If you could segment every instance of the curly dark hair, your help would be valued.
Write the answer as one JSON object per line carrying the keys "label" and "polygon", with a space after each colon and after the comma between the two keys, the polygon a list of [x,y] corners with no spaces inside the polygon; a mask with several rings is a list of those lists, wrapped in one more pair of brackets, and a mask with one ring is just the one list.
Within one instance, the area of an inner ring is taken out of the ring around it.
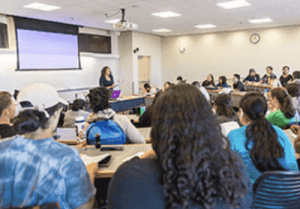
{"label": "curly dark hair", "polygon": [[245,185],[242,179],[242,174],[237,165],[237,159],[232,153],[229,140],[221,132],[221,128],[216,117],[213,113],[211,107],[199,90],[188,84],[180,84],[170,88],[158,99],[153,108],[151,137],[153,141],[152,145],[157,157],[161,172],[159,180],[164,189],[165,207],[169,209],[179,206],[183,208],[188,208],[190,202],[201,205],[205,208],[210,208],[214,206],[213,197],[218,197],[235,206],[239,198],[244,196],[246,191]]}
{"label": "curly dark hair", "polygon": [[101,111],[110,108],[109,101],[110,96],[110,91],[108,90],[104,87],[96,87],[98,88],[91,89],[89,92],[88,96],[90,103],[90,108],[94,111],[92,112],[96,113],[99,111]]}
{"label": "curly dark hair", "polygon": [[[101,76],[105,77],[106,71],[108,69],[110,69],[110,67],[106,66],[102,68],[101,72]],[[112,76],[112,73],[109,75]]]}

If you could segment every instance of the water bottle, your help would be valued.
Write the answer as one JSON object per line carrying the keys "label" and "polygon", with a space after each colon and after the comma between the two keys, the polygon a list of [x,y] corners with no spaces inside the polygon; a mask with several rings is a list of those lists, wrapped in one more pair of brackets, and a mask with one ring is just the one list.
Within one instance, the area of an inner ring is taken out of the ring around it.
{"label": "water bottle", "polygon": [[96,140],[95,147],[96,149],[100,149],[101,147],[101,141],[100,134],[96,134],[95,137],[95,142]]}
{"label": "water bottle", "polygon": [[146,108],[144,105],[140,107],[140,115],[141,115],[145,112]]}
{"label": "water bottle", "polygon": [[82,116],[77,117],[75,118],[75,122],[76,136],[78,136],[78,135],[85,127],[85,118]]}

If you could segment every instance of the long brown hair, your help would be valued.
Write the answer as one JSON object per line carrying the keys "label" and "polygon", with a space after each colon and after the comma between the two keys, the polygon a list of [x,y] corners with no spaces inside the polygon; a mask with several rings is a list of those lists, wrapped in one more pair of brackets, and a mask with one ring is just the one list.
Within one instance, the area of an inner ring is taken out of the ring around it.
{"label": "long brown hair", "polygon": [[277,99],[280,105],[280,109],[284,114],[286,118],[290,119],[294,117],[296,112],[295,113],[295,109],[292,103],[291,97],[288,93],[286,89],[282,87],[277,87],[272,89],[271,90],[271,97],[273,97]]}
{"label": "long brown hair", "polygon": [[222,135],[221,128],[216,117],[213,113],[211,107],[207,102],[205,98],[199,90],[188,84],[178,84],[168,89],[155,104],[153,109],[151,137],[153,141],[152,146],[157,155],[161,173],[158,181],[163,185],[164,191],[165,208],[176,208],[179,206],[185,209],[188,208],[190,203],[200,205],[205,208],[210,208],[214,206],[213,196],[224,200],[234,206],[236,206],[239,199],[245,195],[246,189],[245,185],[242,179],[242,174],[237,163],[236,157],[232,154],[229,141],[226,137]]}

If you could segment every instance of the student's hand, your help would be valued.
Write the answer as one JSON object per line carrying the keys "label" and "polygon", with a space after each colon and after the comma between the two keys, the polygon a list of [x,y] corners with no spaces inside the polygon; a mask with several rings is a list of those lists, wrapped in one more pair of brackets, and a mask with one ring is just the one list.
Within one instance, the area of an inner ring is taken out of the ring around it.
{"label": "student's hand", "polygon": [[249,83],[249,82],[248,80],[243,83],[247,84]]}

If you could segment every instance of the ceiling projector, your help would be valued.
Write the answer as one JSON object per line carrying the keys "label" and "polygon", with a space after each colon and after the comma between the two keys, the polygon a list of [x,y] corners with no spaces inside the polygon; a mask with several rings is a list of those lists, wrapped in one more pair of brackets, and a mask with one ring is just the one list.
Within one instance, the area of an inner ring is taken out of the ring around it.
{"label": "ceiling projector", "polygon": [[121,9],[122,15],[122,20],[121,18],[120,22],[114,24],[113,27],[116,29],[125,31],[123,30],[136,30],[138,29],[138,25],[131,22],[126,21],[125,18],[125,9]]}
{"label": "ceiling projector", "polygon": [[136,30],[138,29],[138,25],[130,22],[125,21],[121,21],[113,25],[114,28],[120,30]]}

